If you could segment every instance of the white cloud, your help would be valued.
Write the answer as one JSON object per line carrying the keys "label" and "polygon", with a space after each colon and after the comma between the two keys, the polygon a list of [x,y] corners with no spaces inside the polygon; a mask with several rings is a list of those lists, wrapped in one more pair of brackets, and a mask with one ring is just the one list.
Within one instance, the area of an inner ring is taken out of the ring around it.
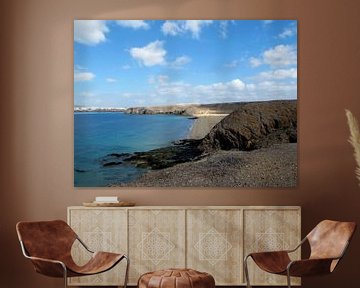
{"label": "white cloud", "polygon": [[262,65],[262,61],[260,59],[253,57],[252,56],[249,60],[251,67],[255,68],[261,65]]}
{"label": "white cloud", "polygon": [[90,72],[83,72],[75,71],[74,74],[74,81],[77,82],[86,81],[90,81],[94,79],[95,78],[95,74],[94,74]]}
{"label": "white cloud", "polygon": [[234,60],[228,63],[226,63],[225,62],[224,67],[229,68],[235,68],[239,66],[240,62],[239,60]]}
{"label": "white cloud", "polygon": [[81,92],[80,95],[80,96],[85,97],[93,97],[96,95],[92,92],[84,91],[85,92]]}
{"label": "white cloud", "polygon": [[263,62],[273,67],[285,66],[292,65],[296,65],[297,63],[297,52],[295,48],[295,47],[288,45],[278,45],[273,48],[268,50],[263,53]]}
{"label": "white cloud", "polygon": [[279,69],[270,71],[262,72],[258,76],[262,79],[284,79],[289,78],[296,79],[297,77],[297,69],[295,68],[291,68],[289,69]]}
{"label": "white cloud", "polygon": [[254,83],[247,85],[247,92],[249,98],[255,100],[253,101],[267,100],[290,99],[297,99],[297,85],[296,81],[288,83],[289,82],[273,81],[261,81],[263,82]]}
{"label": "white cloud", "polygon": [[163,42],[158,40],[153,42],[152,42],[147,45],[143,47],[137,48],[138,47],[132,48],[131,47],[130,52],[131,56],[145,66],[163,65],[166,64],[165,57],[167,52],[163,47]]}
{"label": "white cloud", "polygon": [[210,20],[186,20],[185,22],[184,29],[189,31],[192,33],[192,37],[196,39],[198,39],[201,32],[202,28],[211,24],[213,22]]}
{"label": "white cloud", "polygon": [[279,91],[283,93],[286,92],[292,91],[292,90],[296,91],[297,89],[296,83],[286,83],[274,81],[265,81],[261,82],[256,85],[256,89],[259,90],[267,91],[268,93],[273,92],[274,92],[278,93]]}
{"label": "white cloud", "polygon": [[123,27],[127,27],[135,29],[149,29],[150,27],[150,26],[146,21],[142,20],[117,20],[116,23],[121,26]]}
{"label": "white cloud", "polygon": [[74,69],[79,70],[87,70],[87,68],[77,64],[73,66],[76,68]]}
{"label": "white cloud", "polygon": [[131,66],[129,65],[123,65],[121,68],[125,70],[127,70],[131,68]]}
{"label": "white cloud", "polygon": [[258,67],[264,64],[270,65],[272,67],[281,67],[293,65],[297,65],[297,51],[295,46],[287,45],[278,45],[263,52],[261,56],[257,58],[253,57],[249,59],[250,66],[254,68]]}
{"label": "white cloud", "polygon": [[155,75],[151,75],[148,80],[148,83],[151,84],[166,84],[164,83],[168,82],[169,78],[167,75],[159,75],[153,76]]}
{"label": "white cloud", "polygon": [[239,79],[234,79],[236,80],[233,80],[229,82],[228,83],[229,87],[230,87],[237,90],[244,90],[245,88],[245,83],[243,82]]}
{"label": "white cloud", "polygon": [[293,25],[292,25],[289,27],[284,29],[278,36],[283,39],[289,37],[295,36],[297,33],[297,27]]}
{"label": "white cloud", "polygon": [[100,43],[106,41],[106,35],[109,31],[105,21],[101,20],[74,20],[74,41],[84,44],[89,45],[95,45]]}
{"label": "white cloud", "polygon": [[199,85],[194,87],[194,92],[202,95],[203,96],[217,97],[232,96],[238,96],[235,94],[244,90],[246,86],[244,82],[239,79],[234,79],[234,80],[227,82],[221,82],[215,83],[208,85]]}
{"label": "white cloud", "polygon": [[239,78],[228,81],[212,83],[200,85],[194,85],[181,81],[171,81],[167,75],[149,76],[149,83],[152,88],[143,95],[133,94],[129,94],[129,98],[135,98],[139,101],[141,101],[147,105],[169,105],[169,103],[211,103],[234,102],[264,101],[268,100],[285,99],[297,99],[297,86],[296,81],[288,82],[281,82],[281,80],[254,80],[254,82],[246,83]]}
{"label": "white cloud", "polygon": [[266,25],[272,24],[274,21],[275,20],[263,20],[263,24]]}
{"label": "white cloud", "polygon": [[187,101],[186,100],[186,95],[191,87],[191,85],[183,82],[164,82],[158,84],[155,90],[155,97],[159,97],[166,99],[172,99],[177,98],[180,100],[184,96],[185,96],[183,100]]}
{"label": "white cloud", "polygon": [[227,29],[228,25],[228,21],[220,21],[219,28],[221,38],[226,39],[227,37],[228,32]]}
{"label": "white cloud", "polygon": [[[165,65],[170,68],[175,69],[180,69],[191,61],[191,58],[185,55],[176,58],[171,62],[167,62],[166,57],[167,51],[163,48],[164,42],[162,41],[157,41],[152,42],[145,46],[140,48],[136,47],[130,49],[130,53],[132,57],[139,61],[142,65],[150,67],[150,66],[161,65]],[[128,69],[131,67],[123,66],[123,69]]]}
{"label": "white cloud", "polygon": [[191,33],[193,38],[198,39],[202,30],[202,28],[209,25],[213,23],[213,21],[211,20],[188,20],[182,21],[178,20],[180,21],[167,21],[163,24],[161,29],[164,34],[165,35],[169,35],[174,36],[185,33],[189,32]]}
{"label": "white cloud", "polygon": [[174,36],[178,35],[178,34],[183,32],[183,30],[180,26],[178,22],[179,21],[164,21],[166,22],[162,25],[161,29],[164,35],[169,35]]}
{"label": "white cloud", "polygon": [[191,58],[187,56],[179,56],[181,57],[177,57],[173,62],[168,63],[169,67],[172,68],[177,69],[181,69],[182,67],[190,62],[191,62]]}
{"label": "white cloud", "polygon": [[256,89],[256,85],[253,83],[248,83],[250,84],[246,84],[246,86],[247,90],[251,91]]}
{"label": "white cloud", "polygon": [[165,84],[167,81],[168,83],[169,77],[166,75],[158,75],[156,79],[158,83],[163,84]]}
{"label": "white cloud", "polygon": [[150,84],[154,84],[155,90],[153,94],[155,97],[172,100],[176,98],[184,103],[193,103],[197,102],[202,103],[224,102],[224,98],[232,98],[236,99],[243,94],[246,89],[246,84],[238,78],[227,82],[220,82],[204,85],[192,85],[181,81],[175,82],[170,81],[168,76],[164,75],[159,75],[161,76],[151,78]]}
{"label": "white cloud", "polygon": [[117,79],[113,78],[106,78],[106,82],[110,83],[114,83],[118,81]]}

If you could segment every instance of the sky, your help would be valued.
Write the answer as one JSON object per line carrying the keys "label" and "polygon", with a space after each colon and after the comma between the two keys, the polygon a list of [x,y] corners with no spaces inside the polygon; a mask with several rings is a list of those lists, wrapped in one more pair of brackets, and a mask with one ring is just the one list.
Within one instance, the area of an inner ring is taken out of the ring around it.
{"label": "sky", "polygon": [[284,99],[297,99],[297,20],[291,20],[82,20],[74,20],[74,107],[114,107],[119,108],[196,103],[197,104],[260,101]]}

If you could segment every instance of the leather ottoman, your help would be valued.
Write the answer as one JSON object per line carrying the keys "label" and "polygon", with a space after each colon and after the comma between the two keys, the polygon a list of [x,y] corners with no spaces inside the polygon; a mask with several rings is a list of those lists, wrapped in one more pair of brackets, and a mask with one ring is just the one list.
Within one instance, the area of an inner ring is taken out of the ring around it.
{"label": "leather ottoman", "polygon": [[141,276],[138,281],[138,288],[215,288],[215,281],[212,275],[204,272],[200,272],[195,270],[189,269],[165,269],[167,270],[162,270],[151,272],[146,273]]}

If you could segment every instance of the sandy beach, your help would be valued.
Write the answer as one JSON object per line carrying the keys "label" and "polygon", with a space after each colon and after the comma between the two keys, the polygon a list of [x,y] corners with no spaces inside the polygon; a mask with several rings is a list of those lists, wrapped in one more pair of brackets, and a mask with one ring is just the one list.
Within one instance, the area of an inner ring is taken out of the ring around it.
{"label": "sandy beach", "polygon": [[198,114],[197,115],[193,115],[197,117],[197,118],[194,123],[188,136],[188,139],[201,139],[205,137],[217,123],[218,123],[224,118],[229,115],[227,114],[212,114],[208,115]]}

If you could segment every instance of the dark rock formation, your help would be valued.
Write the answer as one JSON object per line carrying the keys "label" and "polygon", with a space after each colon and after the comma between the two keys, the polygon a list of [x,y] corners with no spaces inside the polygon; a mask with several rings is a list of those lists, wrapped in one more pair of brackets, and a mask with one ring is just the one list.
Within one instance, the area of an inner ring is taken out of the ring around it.
{"label": "dark rock formation", "polygon": [[198,149],[199,141],[197,140],[182,140],[178,141],[172,145],[167,147],[156,149],[144,152],[136,152],[131,156],[122,161],[128,162],[137,167],[142,168],[149,168],[154,170],[166,168],[173,166],[177,164],[192,161],[199,160],[202,156],[202,151]]}
{"label": "dark rock formation", "polygon": [[237,149],[240,150],[251,150],[270,146],[277,143],[292,143],[297,142],[297,100],[279,101],[255,102],[242,105],[236,110],[226,117],[212,129],[208,135],[203,140],[199,147],[204,151]]}
{"label": "dark rock formation", "polygon": [[121,165],[124,158],[131,156],[133,154],[127,153],[112,153],[108,154],[100,160],[102,166],[105,167],[109,167],[114,166]]}
{"label": "dark rock formation", "polygon": [[149,115],[158,114],[164,114],[183,115],[189,115],[184,108],[175,106],[162,106],[164,107],[159,106],[161,107],[135,107],[126,109],[125,113],[130,114],[145,114]]}
{"label": "dark rock formation", "polygon": [[104,167],[114,166],[119,165],[123,163],[120,161],[114,162],[116,161],[110,161],[112,162],[107,162],[103,164],[103,168]]}
{"label": "dark rock formation", "polygon": [[128,153],[110,153],[112,154],[109,154],[106,156],[119,158],[122,157],[129,156],[132,154]]}

